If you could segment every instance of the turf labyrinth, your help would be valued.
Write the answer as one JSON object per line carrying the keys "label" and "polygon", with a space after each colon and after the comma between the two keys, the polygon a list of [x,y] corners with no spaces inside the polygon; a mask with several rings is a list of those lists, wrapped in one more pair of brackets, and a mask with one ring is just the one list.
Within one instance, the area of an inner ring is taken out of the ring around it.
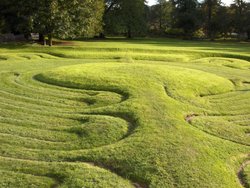
{"label": "turf labyrinth", "polygon": [[200,46],[194,42],[166,41],[162,42],[150,40],[127,42],[122,41],[102,42],[76,42],[77,46],[48,48],[30,45],[19,47],[12,45],[2,45],[0,49],[0,144],[0,187],[194,187],[250,187],[250,169],[250,65],[249,44],[220,44],[202,42]]}

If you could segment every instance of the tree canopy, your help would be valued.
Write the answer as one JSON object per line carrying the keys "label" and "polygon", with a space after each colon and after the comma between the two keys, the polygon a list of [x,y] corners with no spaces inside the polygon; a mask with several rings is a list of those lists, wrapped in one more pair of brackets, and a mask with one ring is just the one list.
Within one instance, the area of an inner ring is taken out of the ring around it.
{"label": "tree canopy", "polygon": [[[26,30],[39,33],[43,35],[47,35],[49,39],[51,45],[52,40],[52,36],[65,39],[66,38],[88,37],[92,37],[102,31],[102,18],[104,10],[104,2],[101,0],[70,0],[72,1],[64,0],[35,0],[31,1],[27,0],[19,0],[17,4],[15,0],[5,0],[0,2],[3,9],[1,9],[1,16],[4,21],[4,30],[12,32],[23,32]],[[19,27],[24,26],[21,28]]]}
{"label": "tree canopy", "polygon": [[147,5],[145,0],[48,0],[21,0],[17,1],[13,0],[0,0],[0,33],[5,33],[24,34],[27,36],[33,32],[40,33],[41,36],[47,36],[52,45],[52,37],[61,38],[61,39],[88,38],[100,35],[102,37],[106,35],[125,36],[129,37],[150,35],[183,37],[188,38],[198,37],[214,39],[217,37],[226,37],[233,33],[237,33],[239,37],[247,35],[250,40],[250,2],[246,0],[235,0],[230,6],[226,6],[219,0],[158,0],[156,4],[150,7]]}

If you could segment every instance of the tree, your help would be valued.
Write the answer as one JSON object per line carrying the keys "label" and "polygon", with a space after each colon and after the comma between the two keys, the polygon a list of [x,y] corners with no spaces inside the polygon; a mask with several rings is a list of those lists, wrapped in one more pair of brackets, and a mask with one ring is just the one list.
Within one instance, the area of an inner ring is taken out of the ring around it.
{"label": "tree", "polygon": [[[124,29],[122,25],[121,19],[121,1],[123,0],[105,0],[105,9],[103,18],[104,24],[104,29],[105,33],[114,35],[119,34],[124,32]],[[105,36],[105,34],[104,33],[100,33],[99,37],[104,38]]]}
{"label": "tree", "polygon": [[214,40],[216,33],[218,30],[218,26],[215,20],[217,10],[219,7],[221,3],[221,1],[217,0],[205,0],[203,3],[205,15],[206,15],[206,22],[205,27],[208,38],[211,38],[209,39]]}
{"label": "tree", "polygon": [[31,21],[31,17],[33,10],[30,6],[32,1],[22,0],[17,1],[13,0],[1,0],[0,3],[0,32],[6,33],[10,32],[16,34],[23,33],[27,35],[29,34],[32,28]]}
{"label": "tree", "polygon": [[249,20],[250,16],[250,3],[247,3],[246,6],[246,11],[244,16],[245,22],[245,26],[248,38],[249,41],[250,39],[250,18]]}
{"label": "tree", "polygon": [[201,24],[201,13],[199,8],[199,4],[197,0],[172,0],[173,6],[175,7],[173,13],[173,27],[183,29],[185,37],[186,38],[191,38],[196,30],[199,29],[199,28]]}
{"label": "tree", "polygon": [[216,25],[217,29],[217,30],[212,32],[216,33],[214,34],[218,33],[225,37],[226,37],[228,33],[231,33],[233,29],[232,27],[233,17],[230,11],[229,7],[223,6],[219,6],[217,9],[215,16],[213,19],[214,24]]}
{"label": "tree", "polygon": [[138,35],[142,34],[145,30],[146,26],[145,11],[145,1],[143,0],[119,0],[115,1],[106,1],[106,8],[104,20],[106,33],[113,34],[119,34],[126,33],[127,38],[131,38],[134,35]]}
{"label": "tree", "polygon": [[239,33],[239,34],[243,33],[243,29],[244,31],[243,26],[244,28],[243,24],[242,15],[243,15],[243,11],[245,4],[243,0],[234,0],[235,10],[235,23],[236,29]]}
{"label": "tree", "polygon": [[150,9],[149,24],[150,30],[154,30],[155,31],[159,34],[160,32],[160,34],[165,32],[167,28],[170,28],[172,24],[172,15],[173,7],[171,2],[170,1],[162,0],[158,0],[156,5],[153,5]]}
{"label": "tree", "polygon": [[121,2],[121,0],[105,0],[105,6],[104,17],[107,13],[108,14],[109,11],[112,10],[113,7],[119,5]]}
{"label": "tree", "polygon": [[247,33],[249,39],[249,26],[250,28],[249,22],[249,18],[250,12],[249,14],[250,8],[250,3],[245,2],[247,1],[239,0],[235,0],[233,5],[230,7],[234,9],[234,23],[235,31],[237,32],[240,39],[241,39],[243,35],[243,39],[244,38],[244,34]]}
{"label": "tree", "polygon": [[37,11],[34,14],[34,19],[35,31],[48,36],[50,47],[52,44],[52,40],[53,36],[65,39],[66,38],[87,37],[91,37],[99,33],[102,29],[102,22],[101,24],[104,9],[104,5],[102,0],[73,0],[69,1],[65,0],[36,0]]}
{"label": "tree", "polygon": [[144,26],[145,26],[144,8],[145,2],[144,0],[123,0],[121,4],[122,10],[121,12],[124,25],[126,29],[127,37],[131,39],[134,34],[141,34],[145,28]]}
{"label": "tree", "polygon": [[159,0],[160,6],[160,26],[161,30],[165,31],[166,29],[167,28],[171,26],[172,21],[171,18],[172,20],[172,15],[173,7],[171,2],[169,1],[163,0]]}
{"label": "tree", "polygon": [[0,29],[4,32],[11,32],[15,34],[22,33],[38,32],[43,36],[48,36],[49,44],[52,45],[52,40],[53,36],[61,38],[91,37],[99,33],[102,29],[102,18],[104,10],[104,5],[103,0],[70,0],[72,1],[64,0],[21,0],[17,1],[13,0],[0,0]]}

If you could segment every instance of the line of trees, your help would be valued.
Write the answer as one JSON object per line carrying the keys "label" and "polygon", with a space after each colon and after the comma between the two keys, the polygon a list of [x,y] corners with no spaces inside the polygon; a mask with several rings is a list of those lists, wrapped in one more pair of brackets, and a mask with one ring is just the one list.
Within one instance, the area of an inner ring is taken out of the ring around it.
{"label": "line of trees", "polygon": [[205,0],[201,1],[195,0],[171,0],[167,1],[163,0],[158,0],[157,5],[153,6],[149,9],[150,13],[149,27],[151,33],[171,35],[177,35],[182,36],[188,38],[196,37],[209,38],[212,40],[218,37],[229,37],[230,34],[236,34],[240,38],[246,38],[250,39],[250,2],[245,0],[234,0],[230,6],[226,6],[219,0]]}
{"label": "line of trees", "polygon": [[250,3],[245,0],[235,0],[230,6],[226,6],[219,0],[158,0],[156,5],[150,7],[146,5],[146,0],[50,0],[0,0],[0,33],[13,33],[17,34],[22,33],[27,36],[32,32],[40,33],[40,40],[44,40],[45,35],[48,39],[51,46],[52,44],[52,38],[55,37],[64,39],[87,38],[96,36],[103,37],[106,35],[124,35],[130,38],[134,36],[147,36],[145,35],[182,37],[190,39],[195,37],[215,39],[217,37],[227,37],[233,33],[238,35],[238,37],[248,37],[250,40]]}

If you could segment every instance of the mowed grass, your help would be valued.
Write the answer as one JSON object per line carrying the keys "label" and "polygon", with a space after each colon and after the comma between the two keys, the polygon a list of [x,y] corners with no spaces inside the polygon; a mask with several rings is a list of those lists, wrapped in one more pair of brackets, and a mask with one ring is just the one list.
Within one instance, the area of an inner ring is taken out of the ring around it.
{"label": "mowed grass", "polygon": [[71,46],[55,46],[51,48],[28,44],[24,45],[6,44],[0,46],[0,142],[0,187],[130,187],[220,187],[231,188],[244,186],[249,188],[250,182],[249,163],[250,157],[250,45],[246,43],[214,42],[194,42],[165,39],[119,40],[76,42]]}

